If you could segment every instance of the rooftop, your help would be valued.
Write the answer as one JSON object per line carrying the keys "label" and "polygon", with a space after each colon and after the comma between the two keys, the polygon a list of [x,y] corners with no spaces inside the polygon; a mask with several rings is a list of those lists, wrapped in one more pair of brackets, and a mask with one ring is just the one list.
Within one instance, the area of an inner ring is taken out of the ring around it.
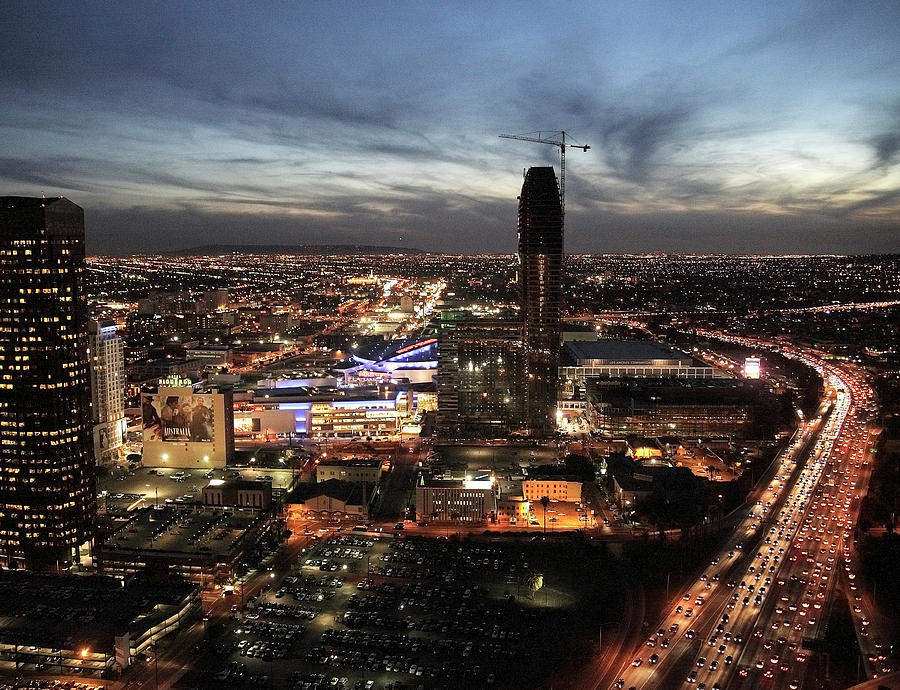
{"label": "rooftop", "polygon": [[[101,549],[111,555],[129,552],[149,552],[160,555],[191,555],[209,558],[225,559],[232,555],[245,534],[263,517],[252,511],[184,508],[180,507],[161,506],[157,508],[149,508],[138,511],[135,516],[103,542]],[[260,482],[249,482],[256,488],[260,487]]]}
{"label": "rooftop", "polygon": [[385,343],[377,343],[361,349],[359,353],[353,355],[352,359],[358,363],[369,364],[378,364],[387,362],[420,363],[435,361],[436,357],[437,339],[433,337],[421,337],[391,340]]}
{"label": "rooftop", "polygon": [[347,459],[334,458],[330,459],[324,459],[319,461],[319,466],[340,467],[359,467],[376,468],[382,466],[382,460],[375,458],[353,458]]}
{"label": "rooftop", "polygon": [[524,481],[561,481],[582,483],[583,479],[575,474],[562,475],[540,474],[529,474]]}
{"label": "rooftop", "polygon": [[362,484],[334,479],[330,479],[323,482],[308,484],[299,484],[291,494],[290,502],[295,502],[303,503],[309,499],[321,496],[327,496],[350,505],[363,505],[363,488]]}
{"label": "rooftop", "polygon": [[685,366],[697,365],[693,359],[684,353],[662,344],[650,341],[600,340],[596,341],[570,341],[565,343],[563,350],[563,359],[571,361],[562,365],[576,365],[586,360],[600,361],[606,363],[642,364],[654,362],[675,363]]}
{"label": "rooftop", "polygon": [[86,576],[4,570],[0,572],[0,640],[61,650],[89,649],[94,653],[114,653],[114,636],[130,631],[134,638],[149,626],[157,624],[170,615],[161,609],[180,605],[195,589],[190,583],[174,582],[161,583],[132,579],[125,583],[115,578],[96,575]]}

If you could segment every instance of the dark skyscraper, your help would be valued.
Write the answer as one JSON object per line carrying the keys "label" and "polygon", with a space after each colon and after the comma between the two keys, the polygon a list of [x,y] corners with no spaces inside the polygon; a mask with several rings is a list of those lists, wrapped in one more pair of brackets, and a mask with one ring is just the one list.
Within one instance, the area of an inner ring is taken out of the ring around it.
{"label": "dark skyscraper", "polygon": [[562,214],[559,186],[553,167],[532,167],[527,171],[519,200],[518,224],[519,280],[525,355],[525,409],[526,425],[534,436],[547,436],[554,431],[557,399],[561,296],[561,268],[563,251]]}
{"label": "dark skyscraper", "polygon": [[87,314],[83,290],[84,272],[84,234],[83,209],[64,198],[0,197],[0,565],[52,566],[75,556],[75,549],[92,538],[96,516],[96,496],[91,424]]}

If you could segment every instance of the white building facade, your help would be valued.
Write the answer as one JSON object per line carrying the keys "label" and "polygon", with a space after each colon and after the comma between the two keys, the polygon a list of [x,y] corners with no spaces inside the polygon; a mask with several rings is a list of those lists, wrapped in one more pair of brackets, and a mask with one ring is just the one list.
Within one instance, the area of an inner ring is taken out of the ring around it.
{"label": "white building facade", "polygon": [[90,327],[91,386],[94,445],[95,457],[98,463],[107,463],[117,461],[124,441],[127,424],[125,416],[125,374],[123,341],[118,334],[118,325],[111,322],[91,322]]}

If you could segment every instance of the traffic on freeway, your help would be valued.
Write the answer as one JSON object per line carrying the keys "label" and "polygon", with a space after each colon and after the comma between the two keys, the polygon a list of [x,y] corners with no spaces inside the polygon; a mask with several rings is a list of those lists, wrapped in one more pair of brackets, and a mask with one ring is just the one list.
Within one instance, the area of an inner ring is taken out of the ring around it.
{"label": "traffic on freeway", "polygon": [[673,600],[651,635],[622,668],[613,688],[685,687],[700,690],[809,687],[821,674],[815,650],[822,647],[830,606],[837,595],[848,597],[868,678],[891,672],[893,666],[871,607],[857,590],[852,537],[861,499],[867,485],[874,434],[868,424],[876,408],[873,394],[863,375],[850,365],[827,362],[817,353],[785,344],[708,332],[700,334],[756,348],[775,350],[787,357],[799,360],[816,370],[825,383],[826,397],[817,417],[802,425],[776,460],[774,473],[762,496],[749,507],[727,543],[677,601]]}

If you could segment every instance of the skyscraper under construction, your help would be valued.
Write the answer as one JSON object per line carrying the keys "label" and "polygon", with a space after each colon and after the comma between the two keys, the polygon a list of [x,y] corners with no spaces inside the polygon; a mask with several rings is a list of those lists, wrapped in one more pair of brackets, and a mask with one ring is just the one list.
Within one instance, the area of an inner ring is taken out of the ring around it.
{"label": "skyscraper under construction", "polygon": [[561,279],[563,248],[563,226],[560,190],[553,167],[532,167],[526,173],[519,201],[518,216],[518,238],[519,280],[522,326],[522,337],[525,354],[525,423],[533,436],[543,437],[553,434],[556,414],[560,339]]}
{"label": "skyscraper under construction", "polygon": [[96,496],[91,422],[87,314],[84,292],[84,230],[83,209],[65,198],[0,197],[0,564],[9,567],[58,567],[75,555],[77,547],[92,539],[96,517]]}

